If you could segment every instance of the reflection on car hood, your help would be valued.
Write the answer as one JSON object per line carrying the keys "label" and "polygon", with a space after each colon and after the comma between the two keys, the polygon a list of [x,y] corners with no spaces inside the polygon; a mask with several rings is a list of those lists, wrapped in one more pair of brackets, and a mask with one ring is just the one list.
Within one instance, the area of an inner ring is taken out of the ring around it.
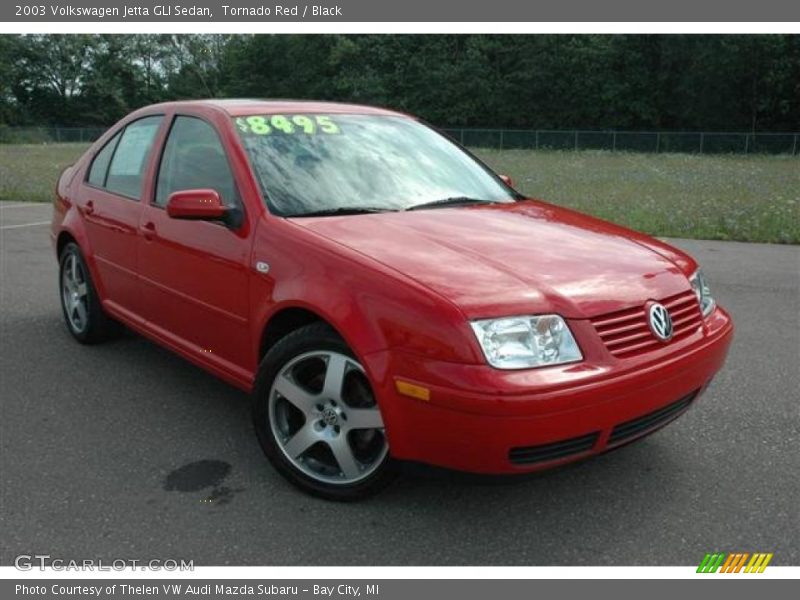
{"label": "reflection on car hood", "polygon": [[471,318],[554,312],[570,318],[585,318],[639,305],[650,299],[659,299],[690,289],[686,276],[695,266],[691,258],[669,246],[649,237],[579,213],[541,202],[528,200],[514,203],[352,216],[293,219],[295,223],[352,249],[416,280],[457,305]]}

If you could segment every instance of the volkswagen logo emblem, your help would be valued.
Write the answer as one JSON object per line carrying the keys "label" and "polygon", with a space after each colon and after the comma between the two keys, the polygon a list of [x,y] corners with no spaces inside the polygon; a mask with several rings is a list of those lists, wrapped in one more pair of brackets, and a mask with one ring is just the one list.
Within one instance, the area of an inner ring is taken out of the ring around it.
{"label": "volkswagen logo emblem", "polygon": [[663,341],[668,341],[673,336],[673,323],[670,315],[666,308],[661,303],[654,303],[650,305],[648,312],[648,317],[650,329],[657,338]]}
{"label": "volkswagen logo emblem", "polygon": [[328,425],[332,426],[338,424],[338,415],[334,409],[330,407],[326,407],[323,411],[321,415],[324,422]]}

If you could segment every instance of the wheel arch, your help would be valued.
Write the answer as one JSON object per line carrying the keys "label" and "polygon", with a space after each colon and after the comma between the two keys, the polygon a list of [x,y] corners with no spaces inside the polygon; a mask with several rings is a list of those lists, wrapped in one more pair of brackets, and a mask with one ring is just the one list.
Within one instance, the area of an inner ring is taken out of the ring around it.
{"label": "wheel arch", "polygon": [[59,259],[63,251],[64,247],[71,242],[73,242],[80,246],[79,242],[74,235],[70,232],[66,230],[62,230],[57,236],[56,245],[56,255]]}
{"label": "wheel arch", "polygon": [[329,327],[343,340],[366,370],[374,385],[380,385],[385,375],[382,367],[368,359],[376,347],[383,347],[383,340],[375,337],[377,332],[370,332],[368,328],[355,326],[359,321],[338,320],[331,315],[327,314],[316,305],[310,305],[300,301],[288,301],[276,307],[269,314],[260,330],[257,360],[257,364],[261,362],[271,348],[281,339],[296,330],[313,323],[324,323]]}
{"label": "wheel arch", "polygon": [[307,325],[318,322],[326,323],[335,330],[334,326],[317,312],[301,305],[287,305],[278,309],[270,315],[262,327],[259,341],[258,354],[259,362],[272,347],[281,339],[292,332]]}
{"label": "wheel arch", "polygon": [[104,284],[99,275],[95,258],[83,228],[83,223],[76,209],[73,207],[67,213],[56,236],[55,247],[57,261],[60,260],[64,247],[71,242],[75,243],[79,247],[82,254],[87,265],[96,290],[102,301],[106,297]]}
{"label": "wheel arch", "polygon": [[92,253],[89,247],[83,221],[80,212],[73,203],[67,210],[57,229],[55,249],[59,258],[63,249],[70,241],[77,243],[85,257],[89,260]]}

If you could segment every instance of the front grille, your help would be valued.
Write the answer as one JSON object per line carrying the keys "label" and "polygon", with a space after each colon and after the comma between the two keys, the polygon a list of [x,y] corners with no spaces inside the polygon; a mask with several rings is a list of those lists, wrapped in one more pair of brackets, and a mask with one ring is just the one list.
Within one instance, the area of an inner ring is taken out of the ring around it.
{"label": "front grille", "polygon": [[[604,315],[590,319],[593,325],[611,354],[616,357],[626,357],[655,350],[666,344],[655,337],[650,329],[647,318],[647,312],[644,306],[633,308]],[[673,322],[673,336],[670,342],[692,335],[702,324],[703,320],[696,294],[691,290],[659,301],[667,308]]]}
{"label": "front grille", "polygon": [[555,460],[591,450],[599,437],[599,432],[594,432],[583,436],[537,446],[512,448],[509,452],[509,459],[512,463],[519,464],[530,464]]}
{"label": "front grille", "polygon": [[670,421],[676,418],[688,407],[698,394],[697,390],[675,402],[655,411],[640,417],[615,426],[608,440],[608,445],[620,443],[637,436],[645,432],[659,427],[665,425]]}

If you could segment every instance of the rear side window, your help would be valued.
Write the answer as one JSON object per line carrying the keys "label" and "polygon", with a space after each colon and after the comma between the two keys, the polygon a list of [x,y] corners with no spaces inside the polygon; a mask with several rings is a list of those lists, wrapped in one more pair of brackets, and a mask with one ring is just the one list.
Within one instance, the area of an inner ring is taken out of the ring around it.
{"label": "rear side window", "polygon": [[92,185],[99,187],[104,187],[109,164],[113,155],[115,149],[120,137],[118,132],[97,154],[94,159],[89,173],[88,182]]}
{"label": "rear side window", "polygon": [[238,199],[233,176],[222,144],[216,131],[209,123],[195,117],[177,116],[171,128],[164,149],[158,176],[155,203],[159,206],[165,206],[170,194],[176,191],[201,188],[214,189],[220,196],[223,203],[230,208],[238,205]]}
{"label": "rear side window", "polygon": [[111,192],[119,194],[135,199],[140,199],[143,185],[143,176],[149,154],[163,116],[154,116],[140,119],[128,125],[125,129],[113,155],[104,187]]}

